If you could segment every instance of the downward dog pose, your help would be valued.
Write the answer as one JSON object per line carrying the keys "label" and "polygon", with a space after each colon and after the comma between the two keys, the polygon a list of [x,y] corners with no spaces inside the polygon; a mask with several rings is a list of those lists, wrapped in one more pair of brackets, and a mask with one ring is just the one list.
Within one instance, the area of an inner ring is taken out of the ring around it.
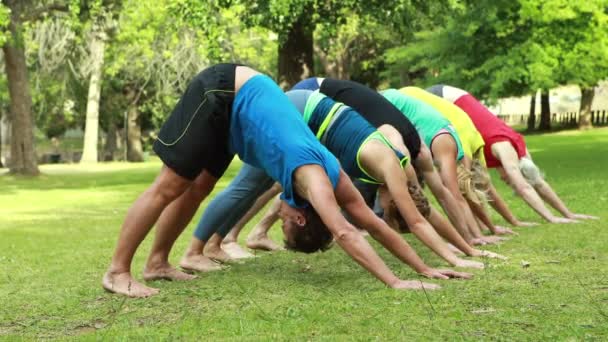
{"label": "downward dog pose", "polygon": [[[481,199],[473,192],[472,177],[464,165],[471,165],[471,161],[464,151],[467,150],[472,154],[473,149],[470,137],[463,145],[454,127],[435,108],[416,98],[396,89],[390,89],[382,92],[383,96],[402,112],[415,126],[425,142],[430,148],[435,163],[438,167],[441,179],[459,201],[464,210],[469,209],[469,205],[461,193],[465,193],[467,198],[479,206]],[[489,223],[489,229],[496,234],[512,233],[510,230],[494,226],[486,215],[486,219]],[[461,231],[466,240],[471,241],[480,234],[477,230],[467,231]],[[512,223],[523,224],[516,219],[508,209],[505,209]],[[466,177],[466,181],[462,180]]]}
{"label": "downward dog pose", "polygon": [[[292,207],[307,207],[309,203],[314,209],[307,209],[311,216],[316,211],[338,243],[351,257],[376,277],[391,287],[400,288],[420,287],[424,285],[405,282],[396,277],[355,229],[340,213],[340,207],[352,215],[392,252],[419,272],[430,277],[445,278],[449,276],[464,277],[469,276],[448,270],[435,270],[425,265],[399,237],[369,210],[346,175],[341,170],[337,161],[312,135],[293,106],[273,81],[250,68],[233,64],[221,64],[205,70],[196,76],[162,128],[154,147],[164,165],[153,185],[138,198],[127,214],[111,264],[102,281],[103,287],[109,291],[135,297],[144,297],[156,294],[158,290],[146,286],[134,280],[130,273],[130,265],[135,251],[154,223],[158,221],[157,234],[144,273],[145,279],[189,279],[188,275],[172,268],[168,261],[169,252],[176,238],[190,220],[201,202],[227,168],[235,152],[246,162],[261,168],[283,186],[282,198]],[[284,206],[283,218],[302,224],[307,219],[300,210]]]}
{"label": "downward dog pose", "polygon": [[[483,154],[484,140],[471,121],[461,109],[451,103],[420,88],[412,87],[406,87],[399,90],[400,92],[410,97],[421,101],[430,106],[448,120],[460,139],[464,156],[461,160],[461,165],[455,165],[454,158],[447,158],[438,151],[443,157],[438,166],[445,182],[449,182],[452,190],[456,191],[456,183],[460,184],[461,191],[465,194],[464,198],[468,204],[471,211],[480,220],[474,222],[472,232],[476,235],[482,225],[487,226],[490,230],[510,233],[510,230],[496,227],[492,222],[485,208],[481,203],[486,201],[485,195],[477,196],[471,194],[480,191],[468,191],[463,189],[471,187],[486,193],[496,193],[485,167],[485,158]],[[520,222],[516,219],[500,196],[492,196],[491,204],[509,223],[521,225],[534,225],[526,222]],[[449,141],[447,136],[439,136],[440,140],[433,142],[437,150],[448,149]],[[467,186],[461,182],[462,177],[472,178],[472,185]],[[458,175],[458,181],[452,178],[455,171]]]}
{"label": "downward dog pose", "polygon": [[[503,180],[507,183],[523,198],[525,202],[547,221],[554,223],[567,223],[577,219],[594,219],[598,217],[580,214],[576,214],[569,210],[547,182],[543,178],[540,171],[533,161],[526,147],[523,137],[499,119],[474,97],[465,91],[457,88],[445,85],[437,85],[428,89],[428,91],[453,103],[464,111],[472,121],[484,140],[485,146],[483,151],[488,168],[497,168]],[[562,214],[563,218],[555,216],[544,204],[543,200]],[[494,196],[496,192],[489,193]]]}

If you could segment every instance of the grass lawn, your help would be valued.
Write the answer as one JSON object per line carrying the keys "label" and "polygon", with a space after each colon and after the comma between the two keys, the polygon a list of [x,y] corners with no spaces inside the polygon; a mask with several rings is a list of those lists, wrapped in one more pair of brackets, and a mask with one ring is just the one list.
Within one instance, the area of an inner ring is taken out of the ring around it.
{"label": "grass lawn", "polygon": [[[185,283],[153,282],[162,294],[146,300],[129,299],[104,293],[99,282],[109,262],[125,212],[134,199],[153,179],[159,167],[158,161],[139,164],[106,164],[98,166],[56,165],[41,167],[43,175],[35,180],[0,175],[0,339],[124,339],[137,338],[162,339],[335,340],[404,340],[408,339],[457,340],[499,339],[503,340],[608,339],[608,214],[608,129],[584,133],[566,131],[550,135],[538,135],[527,138],[531,152],[553,186],[574,211],[601,216],[602,220],[570,225],[544,224],[538,227],[518,229],[520,235],[501,245],[488,248],[510,257],[508,261],[487,261],[487,268],[476,272],[472,281],[433,281],[444,286],[441,290],[427,293],[414,291],[404,292],[388,289],[352,261],[338,248],[314,256],[288,252],[258,253],[259,257],[223,271],[205,274],[195,281]],[[499,189],[519,218],[539,222],[538,217],[500,183]],[[413,271],[382,250],[381,255],[398,275],[406,279],[421,279]],[[177,242],[170,260],[178,262],[195,227],[194,221]],[[151,242],[150,235],[136,255],[133,270],[139,279]],[[410,236],[405,236],[429,264],[437,266],[446,265]],[[239,168],[236,161],[215,191],[223,189]],[[273,229],[273,239],[281,241],[279,229]]]}

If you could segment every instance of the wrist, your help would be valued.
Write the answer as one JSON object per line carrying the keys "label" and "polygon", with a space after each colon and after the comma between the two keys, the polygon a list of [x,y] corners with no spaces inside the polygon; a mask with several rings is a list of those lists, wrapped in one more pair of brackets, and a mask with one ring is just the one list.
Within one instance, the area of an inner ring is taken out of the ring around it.
{"label": "wrist", "polygon": [[390,287],[393,288],[400,282],[400,279],[398,277],[394,276],[392,278],[387,281],[385,281],[385,284]]}
{"label": "wrist", "polygon": [[425,276],[429,274],[432,270],[432,268],[427,265],[423,265],[425,266],[418,268],[420,269],[416,269],[416,271],[418,274],[425,275]]}

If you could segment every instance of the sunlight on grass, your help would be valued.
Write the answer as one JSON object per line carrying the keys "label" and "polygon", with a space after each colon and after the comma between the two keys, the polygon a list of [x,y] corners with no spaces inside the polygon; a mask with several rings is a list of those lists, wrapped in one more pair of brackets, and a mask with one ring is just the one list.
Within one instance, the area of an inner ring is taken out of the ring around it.
{"label": "sunlight on grass", "polygon": [[[442,285],[442,290],[433,292],[401,292],[388,289],[364,271],[337,248],[324,253],[305,255],[288,252],[257,253],[258,257],[243,264],[232,265],[227,270],[202,275],[193,282],[153,282],[161,291],[161,295],[145,300],[126,299],[105,293],[100,287],[100,278],[108,265],[124,215],[133,201],[155,179],[161,164],[156,160],[140,164],[117,163],[90,165],[47,165],[40,167],[43,175],[37,178],[0,176],[0,339],[68,339],[233,340],[421,340],[608,340],[608,234],[605,211],[608,206],[608,129],[601,129],[583,133],[564,132],[526,137],[534,157],[564,201],[575,211],[602,216],[602,220],[569,225],[543,224],[539,227],[517,229],[520,235],[501,245],[486,248],[510,256],[508,261],[485,260],[487,268],[476,273],[472,281],[432,281]],[[496,186],[519,218],[540,223],[539,217],[501,183]],[[203,208],[178,240],[171,256],[172,263],[180,260]],[[403,279],[421,279],[413,271],[382,250],[380,255]],[[139,279],[152,239],[151,233],[135,256],[133,274]],[[447,266],[409,235],[407,239],[430,265]],[[218,184],[211,197],[227,185],[241,165],[236,158],[224,178]],[[277,227],[270,232],[275,242],[283,239]],[[260,215],[241,234],[242,241]],[[492,215],[498,224],[505,224],[497,216]],[[493,172],[494,183],[499,183],[499,177]]]}

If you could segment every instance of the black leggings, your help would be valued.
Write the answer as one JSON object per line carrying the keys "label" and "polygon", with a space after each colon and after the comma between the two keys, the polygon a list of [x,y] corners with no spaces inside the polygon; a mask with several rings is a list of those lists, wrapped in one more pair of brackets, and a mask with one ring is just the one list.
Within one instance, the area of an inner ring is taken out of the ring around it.
{"label": "black leggings", "polygon": [[420,151],[421,144],[419,135],[415,128],[406,116],[381,95],[370,88],[356,82],[326,78],[322,83],[320,88],[320,92],[355,109],[362,116],[375,127],[379,127],[385,124],[393,126],[401,135],[404,143],[411,155],[412,160],[416,159]]}

